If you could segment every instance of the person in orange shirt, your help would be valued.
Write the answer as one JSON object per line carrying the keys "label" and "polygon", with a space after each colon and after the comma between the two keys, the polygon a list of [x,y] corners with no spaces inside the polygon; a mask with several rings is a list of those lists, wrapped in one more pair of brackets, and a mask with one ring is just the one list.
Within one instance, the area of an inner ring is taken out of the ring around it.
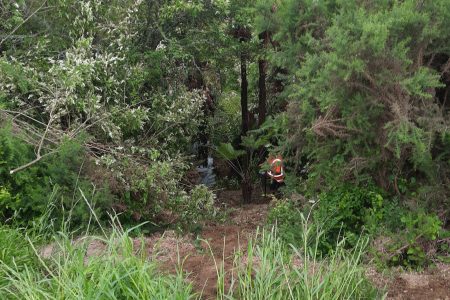
{"label": "person in orange shirt", "polygon": [[268,163],[270,167],[269,171],[267,171],[267,175],[272,178],[272,180],[278,183],[282,183],[284,180],[285,175],[284,173],[284,169],[282,157],[279,155],[275,157],[269,155],[268,162]]}
{"label": "person in orange shirt", "polygon": [[283,160],[282,158],[279,154],[275,157],[271,155],[267,158],[267,162],[269,166],[269,170],[268,170],[263,174],[264,178],[263,177],[264,183],[264,191],[266,195],[266,179],[267,177],[271,178],[271,182],[270,186],[272,190],[275,190],[279,188],[284,182],[285,174]]}

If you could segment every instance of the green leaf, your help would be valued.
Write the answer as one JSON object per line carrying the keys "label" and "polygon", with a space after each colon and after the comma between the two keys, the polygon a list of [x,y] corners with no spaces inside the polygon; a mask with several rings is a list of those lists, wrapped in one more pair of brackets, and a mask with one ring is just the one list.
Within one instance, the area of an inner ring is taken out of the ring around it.
{"label": "green leaf", "polygon": [[238,158],[246,153],[244,150],[237,150],[229,143],[222,143],[218,146],[216,150],[220,157],[221,157],[228,160],[233,160]]}

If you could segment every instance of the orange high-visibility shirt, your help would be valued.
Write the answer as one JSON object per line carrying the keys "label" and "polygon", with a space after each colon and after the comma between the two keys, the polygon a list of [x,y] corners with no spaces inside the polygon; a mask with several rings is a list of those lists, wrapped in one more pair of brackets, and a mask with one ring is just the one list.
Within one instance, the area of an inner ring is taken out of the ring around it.
{"label": "orange high-visibility shirt", "polygon": [[284,174],[284,170],[282,158],[281,156],[274,157],[270,156],[268,159],[268,162],[270,166],[270,170],[266,173],[276,181],[281,183],[284,179],[285,175]]}

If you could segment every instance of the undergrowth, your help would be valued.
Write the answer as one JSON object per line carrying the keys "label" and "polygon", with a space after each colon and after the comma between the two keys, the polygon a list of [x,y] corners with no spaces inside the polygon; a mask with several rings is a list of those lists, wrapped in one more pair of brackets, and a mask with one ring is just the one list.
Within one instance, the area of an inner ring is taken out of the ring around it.
{"label": "undergrowth", "polygon": [[[183,258],[179,257],[178,271],[174,274],[161,273],[160,265],[154,256],[149,257],[143,247],[144,243],[134,243],[130,235],[135,228],[124,230],[115,216],[111,221],[112,229],[101,229],[104,235],[98,236],[85,235],[75,239],[71,234],[60,232],[54,234],[51,243],[44,247],[25,231],[21,232],[17,229],[1,228],[0,233],[6,242],[0,245],[0,299],[199,299],[202,295],[194,291],[192,285],[186,280],[182,267]],[[218,299],[378,299],[380,295],[364,277],[364,269],[359,265],[368,241],[362,237],[353,250],[346,250],[345,239],[338,241],[334,252],[325,257],[320,254],[318,247],[323,234],[307,224],[307,220],[303,218],[303,231],[301,247],[289,247],[279,237],[275,228],[257,233],[255,239],[248,244],[248,248],[236,251],[232,278],[230,287],[225,288],[225,271],[222,264],[216,263],[218,278]],[[99,252],[93,253],[90,247],[93,243],[101,245]]]}
{"label": "undergrowth", "polygon": [[216,267],[219,275],[218,292],[218,299],[322,299],[326,300],[341,299],[383,299],[383,293],[376,290],[366,278],[361,262],[369,240],[362,237],[358,239],[352,250],[348,250],[346,246],[347,241],[344,237],[336,242],[335,250],[327,256],[323,256],[319,249],[324,232],[308,224],[308,220],[301,213],[302,225],[302,230],[300,246],[288,245],[279,237],[277,227],[259,232],[244,251],[238,251],[235,256],[234,267],[236,271],[232,274],[231,285],[227,290],[225,283],[225,272],[223,267]]}
{"label": "undergrowth", "polygon": [[[130,231],[123,231],[120,226],[115,226],[107,237],[85,237],[74,242],[69,235],[61,233],[54,236],[51,256],[44,255],[34,243],[28,237],[28,248],[32,249],[31,255],[35,257],[36,265],[25,264],[15,260],[16,254],[13,260],[1,260],[0,299],[193,299],[195,295],[190,284],[185,281],[181,271],[174,275],[163,274],[158,269],[158,263],[145,255],[145,251],[140,251],[133,246],[133,241],[129,236]],[[88,246],[93,240],[104,245],[104,250],[97,255],[87,256]],[[24,250],[14,250],[19,252]]]}

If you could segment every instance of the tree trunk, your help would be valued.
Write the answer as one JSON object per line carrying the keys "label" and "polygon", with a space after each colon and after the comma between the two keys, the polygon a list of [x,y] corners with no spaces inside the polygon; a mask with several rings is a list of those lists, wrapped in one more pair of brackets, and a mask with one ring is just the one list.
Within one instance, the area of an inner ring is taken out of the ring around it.
{"label": "tree trunk", "polygon": [[[242,123],[242,128],[241,135],[246,136],[249,129],[249,124],[248,101],[248,92],[247,69],[247,60],[246,53],[242,52],[241,55],[241,101]],[[241,185],[242,194],[244,203],[248,203],[251,202],[252,187],[249,167],[250,165],[250,153],[247,149],[245,157],[243,159],[243,179]]]}
{"label": "tree trunk", "polygon": [[246,135],[248,130],[249,130],[249,124],[248,101],[248,92],[247,69],[247,60],[246,55],[245,53],[241,53],[241,106],[242,120],[242,124],[241,135],[244,136]]}
{"label": "tree trunk", "polygon": [[258,126],[260,126],[264,123],[266,116],[266,105],[267,101],[266,86],[266,70],[267,62],[264,60],[260,59],[258,62],[259,66],[259,80],[258,84],[259,88],[259,95],[258,116]]}
{"label": "tree trunk", "polygon": [[[259,90],[258,118],[258,126],[261,126],[264,122],[266,117],[267,109],[267,92],[266,88],[267,66],[267,60],[262,58],[258,60],[259,70],[259,80],[258,84]],[[262,49],[265,49],[269,41],[269,32],[265,31],[258,36],[262,41]]]}

